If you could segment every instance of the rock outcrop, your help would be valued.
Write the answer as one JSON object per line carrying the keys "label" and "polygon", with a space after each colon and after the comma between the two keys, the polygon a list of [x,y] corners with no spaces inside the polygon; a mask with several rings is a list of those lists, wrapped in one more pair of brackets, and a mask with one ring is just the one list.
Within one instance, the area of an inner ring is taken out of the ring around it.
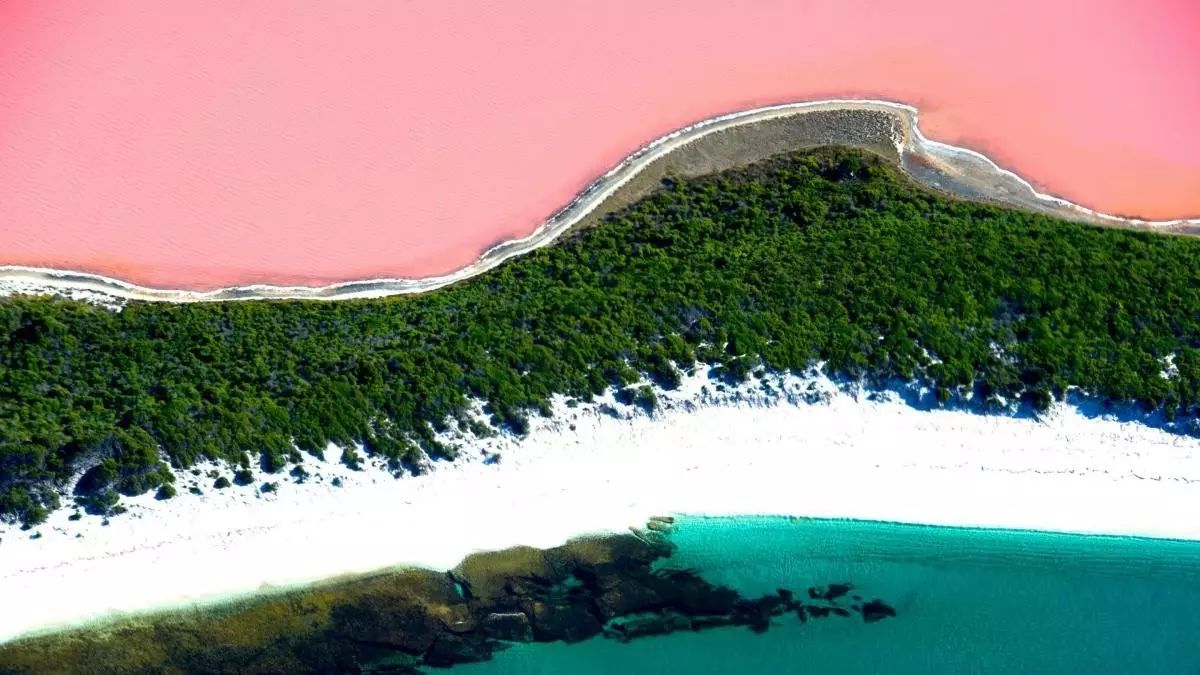
{"label": "rock outcrop", "polygon": [[578,540],[547,550],[523,547],[469,556],[452,571],[403,570],[246,601],[240,604],[184,614],[125,620],[115,624],[25,640],[0,647],[0,672],[40,672],[39,664],[88,663],[90,672],[374,672],[417,673],[423,667],[444,667],[490,659],[495,652],[515,642],[576,642],[599,636],[626,641],[683,630],[696,631],[725,626],[745,626],[756,632],[767,631],[778,616],[793,615],[800,621],[859,614],[867,624],[895,615],[895,610],[878,599],[844,608],[837,603],[853,588],[848,582],[809,588],[803,603],[787,588],[759,598],[744,598],[732,589],[710,583],[694,571],[667,568],[660,564],[671,555],[668,519],[657,519],[654,526],[640,533]]}

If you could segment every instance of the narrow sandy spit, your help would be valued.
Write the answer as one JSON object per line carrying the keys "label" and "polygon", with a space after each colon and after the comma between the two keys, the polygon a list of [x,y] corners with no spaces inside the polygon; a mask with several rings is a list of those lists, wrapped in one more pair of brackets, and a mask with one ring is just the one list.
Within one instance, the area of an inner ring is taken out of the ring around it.
{"label": "narrow sandy spit", "polygon": [[[131,509],[105,526],[93,515],[72,523],[63,509],[33,533],[0,529],[0,594],[10,611],[0,612],[0,640],[45,627],[66,625],[111,613],[156,608],[403,564],[448,569],[467,553],[522,544],[548,548],[580,534],[626,531],[655,515],[677,513],[723,515],[775,514],[1200,539],[1200,519],[1193,517],[1200,498],[1200,441],[1131,422],[1089,417],[1065,403],[1043,418],[978,415],[963,411],[921,411],[898,400],[894,394],[850,395],[819,375],[775,380],[771,394],[752,384],[720,393],[701,375],[687,377],[683,389],[665,395],[653,418],[606,397],[604,407],[555,405],[555,417],[536,421],[528,438],[499,437],[465,444],[459,460],[436,465],[428,475],[395,479],[379,468],[355,472],[336,462],[337,452],[306,464],[313,477],[300,485],[280,473],[278,492],[265,495],[253,486],[215,490],[209,477],[180,472],[180,496],[160,503],[147,496],[126,501]],[[186,492],[193,481],[204,489],[201,497]],[[482,461],[497,452],[499,463]]]}
{"label": "narrow sandy spit", "polygon": [[203,291],[151,288],[85,272],[0,264],[0,296],[17,293],[60,294],[94,300],[97,295],[122,300],[190,302],[262,299],[355,299],[427,292],[481,274],[512,258],[547,245],[588,215],[650,164],[681,147],[722,130],[815,112],[864,111],[888,114],[896,119],[892,140],[902,166],[920,181],[945,191],[1084,222],[1158,230],[1183,230],[1200,227],[1200,218],[1148,221],[1101,213],[1035,190],[1027,181],[977,152],[927,139],[919,129],[917,108],[903,103],[877,100],[830,99],[777,105],[721,115],[692,124],[651,141],[599,178],[528,236],[498,244],[473,263],[447,275],[417,279],[385,278],[343,282],[321,287],[258,285]]}

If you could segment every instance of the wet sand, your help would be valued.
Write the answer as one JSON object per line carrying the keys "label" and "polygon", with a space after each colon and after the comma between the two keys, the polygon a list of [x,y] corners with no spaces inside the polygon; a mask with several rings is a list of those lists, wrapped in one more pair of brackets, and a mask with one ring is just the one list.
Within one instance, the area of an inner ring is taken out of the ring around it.
{"label": "wet sand", "polygon": [[1199,6],[1189,2],[1088,4],[1019,2],[991,6],[935,0],[905,3],[838,2],[729,4],[611,3],[585,14],[560,3],[525,3],[481,10],[436,3],[360,3],[351,8],[219,4],[183,9],[139,2],[95,3],[12,1],[0,8],[0,244],[4,263],[93,272],[159,288],[210,289],[259,283],[317,286],[350,279],[439,276],[467,266],[497,242],[527,235],[589,183],[650,139],[714,115],[782,102],[843,97],[901,100],[918,106],[928,137],[983,152],[1044,191],[1102,211],[1155,220],[1200,214],[1200,128],[1193,122],[1200,103]]}

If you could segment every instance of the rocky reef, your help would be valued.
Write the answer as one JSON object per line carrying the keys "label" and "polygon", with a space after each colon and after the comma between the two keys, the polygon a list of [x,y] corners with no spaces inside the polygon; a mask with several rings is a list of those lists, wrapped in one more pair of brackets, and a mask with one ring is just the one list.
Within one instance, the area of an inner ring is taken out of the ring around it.
{"label": "rocky reef", "polygon": [[469,556],[448,573],[407,569],[258,597],[222,606],[155,615],[28,639],[0,646],[0,673],[76,672],[109,673],[190,672],[222,673],[327,672],[417,673],[485,659],[514,642],[576,642],[599,636],[625,641],[683,630],[695,631],[724,626],[745,626],[756,632],[767,631],[776,617],[792,615],[801,622],[840,616],[870,623],[895,615],[895,610],[879,599],[864,601],[849,582],[809,588],[802,594],[786,589],[758,598],[744,598],[732,589],[710,583],[695,571],[669,567],[672,548],[666,536],[671,519],[655,519],[645,531],[622,535],[581,539],[547,550],[523,547]]}

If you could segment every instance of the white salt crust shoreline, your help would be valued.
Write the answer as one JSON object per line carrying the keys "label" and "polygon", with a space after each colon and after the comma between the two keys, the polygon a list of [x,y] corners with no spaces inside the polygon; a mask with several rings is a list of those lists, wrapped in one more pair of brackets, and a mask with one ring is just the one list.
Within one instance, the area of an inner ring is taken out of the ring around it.
{"label": "white salt crust shoreline", "polygon": [[303,299],[334,300],[366,298],[427,292],[481,274],[512,258],[548,245],[594,210],[612,194],[656,160],[700,138],[730,128],[820,111],[874,111],[894,114],[900,123],[893,141],[903,167],[917,179],[943,190],[984,197],[1003,204],[1086,222],[1161,230],[1200,227],[1200,218],[1151,221],[1103,213],[1039,191],[1019,175],[1000,166],[979,152],[927,139],[920,130],[916,107],[892,101],[864,99],[830,99],[767,106],[713,117],[682,128],[651,141],[591,183],[572,200],[526,237],[503,242],[484,252],[474,263],[446,275],[423,278],[383,278],[341,282],[319,287],[259,284],[206,291],[144,287],[115,278],[86,272],[14,265],[0,265],[0,296],[15,294],[59,294],[112,306],[126,300],[178,302],[192,302],[264,299]]}
{"label": "white salt crust shoreline", "polygon": [[[572,409],[557,400],[553,419],[537,419],[527,439],[501,437],[464,445],[460,460],[438,463],[428,475],[395,479],[377,467],[355,473],[337,462],[337,453],[304,463],[314,476],[301,485],[278,473],[279,492],[265,496],[253,486],[214,490],[205,476],[202,497],[187,493],[192,474],[180,471],[180,495],[160,503],[148,495],[123,501],[131,508],[104,527],[96,516],[68,522],[69,509],[55,512],[36,538],[11,526],[0,530],[0,641],[41,629],[71,625],[115,613],[164,608],[403,564],[448,570],[468,553],[522,544],[550,548],[578,535],[623,532],[657,515],[783,515],[1193,539],[1200,537],[1200,441],[1136,423],[1085,416],[1080,409],[1063,403],[1040,420],[948,410],[921,411],[898,400],[894,394],[850,395],[820,376],[783,378],[776,389],[818,401],[793,403],[749,385],[733,393],[716,394],[703,376],[690,376],[679,393],[667,394],[653,418],[606,398],[617,417],[587,405]],[[484,453],[500,452],[499,464],[484,464]]]}

